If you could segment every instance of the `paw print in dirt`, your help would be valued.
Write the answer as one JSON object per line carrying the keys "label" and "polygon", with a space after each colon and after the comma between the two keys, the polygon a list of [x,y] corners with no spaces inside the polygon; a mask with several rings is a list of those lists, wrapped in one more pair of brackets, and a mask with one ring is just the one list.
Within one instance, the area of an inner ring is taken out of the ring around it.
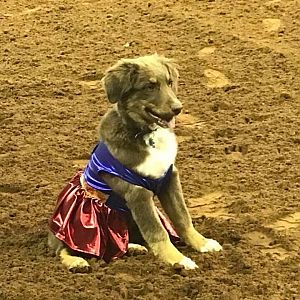
{"label": "paw print in dirt", "polygon": [[246,145],[236,145],[234,144],[229,146],[224,149],[225,154],[229,155],[235,153],[239,153],[243,155],[246,155],[247,154],[249,149],[248,150],[249,146],[245,144]]}
{"label": "paw print in dirt", "polygon": [[216,141],[222,141],[224,140],[234,138],[232,137],[236,136],[236,131],[231,128],[223,128],[219,129],[216,129],[214,133],[214,137]]}

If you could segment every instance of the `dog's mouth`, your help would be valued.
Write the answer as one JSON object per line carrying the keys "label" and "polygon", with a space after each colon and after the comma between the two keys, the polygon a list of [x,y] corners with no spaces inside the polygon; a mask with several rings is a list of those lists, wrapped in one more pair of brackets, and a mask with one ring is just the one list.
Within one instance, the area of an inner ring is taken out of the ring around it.
{"label": "dog's mouth", "polygon": [[154,123],[155,123],[161,127],[166,128],[175,128],[175,116],[172,114],[163,114],[165,115],[159,114],[149,109],[145,109],[148,115],[153,119]]}

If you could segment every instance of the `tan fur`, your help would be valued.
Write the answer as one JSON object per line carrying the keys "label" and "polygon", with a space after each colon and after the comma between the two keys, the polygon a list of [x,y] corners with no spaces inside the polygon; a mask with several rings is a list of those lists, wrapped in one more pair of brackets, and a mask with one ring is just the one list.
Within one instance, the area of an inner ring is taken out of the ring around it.
{"label": "tan fur", "polygon": [[62,264],[70,271],[76,273],[78,272],[85,273],[90,271],[90,266],[88,262],[84,259],[82,257],[76,256],[72,256],[65,247],[60,251],[59,255],[61,259]]}
{"label": "tan fur", "polygon": [[139,244],[129,243],[128,246],[127,254],[131,256],[144,254],[148,253],[148,249],[145,247]]}

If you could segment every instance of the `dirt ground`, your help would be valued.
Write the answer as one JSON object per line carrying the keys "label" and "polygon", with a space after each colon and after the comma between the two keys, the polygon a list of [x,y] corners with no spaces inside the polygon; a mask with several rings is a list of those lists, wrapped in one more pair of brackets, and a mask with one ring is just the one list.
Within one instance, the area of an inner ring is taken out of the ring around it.
{"label": "dirt ground", "polygon": [[[300,1],[192,0],[165,1],[119,0],[60,0],[2,0],[0,4],[0,193],[0,299],[68,299],[73,300],[116,299],[271,299],[300,299],[300,203],[300,117]],[[75,171],[84,165],[97,140],[97,124],[108,107],[100,82],[104,70],[120,58],[155,53],[176,59],[180,67],[179,96],[186,108],[177,121],[179,149],[177,164],[181,171],[184,193],[196,226],[205,235],[216,239],[225,247],[222,253],[200,254],[184,246],[180,249],[199,264],[199,270],[188,272],[179,272],[159,262],[151,255],[122,258],[108,265],[101,261],[91,260],[93,272],[89,274],[71,274],[62,267],[58,259],[52,256],[47,248],[47,221],[53,210],[58,193]]]}

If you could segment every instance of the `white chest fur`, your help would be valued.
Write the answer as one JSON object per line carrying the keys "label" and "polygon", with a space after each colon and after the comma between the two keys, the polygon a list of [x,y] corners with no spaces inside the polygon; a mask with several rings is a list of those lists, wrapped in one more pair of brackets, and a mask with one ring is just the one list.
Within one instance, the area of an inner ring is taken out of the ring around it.
{"label": "white chest fur", "polygon": [[138,173],[144,176],[155,178],[161,177],[167,171],[171,164],[174,164],[176,157],[177,151],[177,147],[176,136],[171,130],[167,128],[163,128],[159,127],[159,128],[143,137],[147,146],[148,156],[147,154],[146,158],[143,163],[142,163],[135,168]]}

